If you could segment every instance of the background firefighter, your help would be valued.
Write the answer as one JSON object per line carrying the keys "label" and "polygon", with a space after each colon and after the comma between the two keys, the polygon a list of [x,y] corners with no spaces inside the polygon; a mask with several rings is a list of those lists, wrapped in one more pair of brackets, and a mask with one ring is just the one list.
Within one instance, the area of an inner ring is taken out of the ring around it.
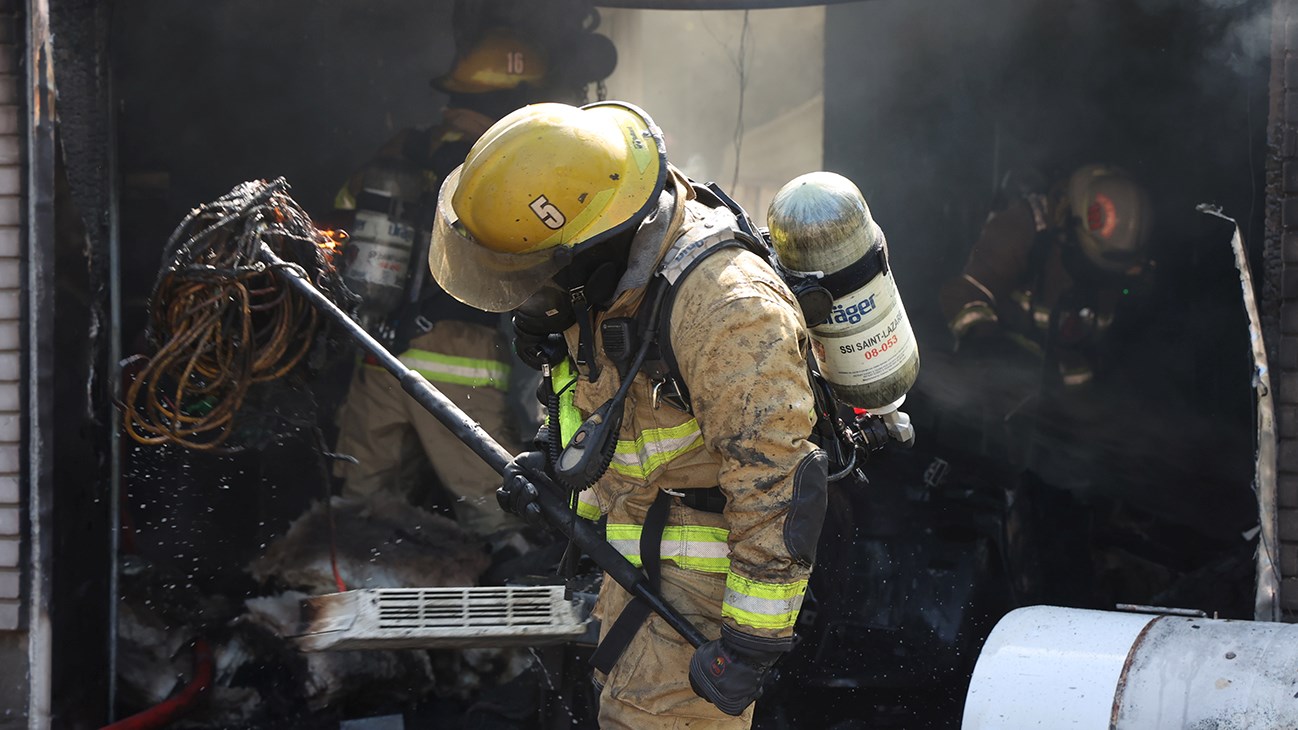
{"label": "background firefighter", "polygon": [[1129,408],[1128,383],[1112,370],[1113,337],[1121,325],[1129,329],[1142,319],[1141,304],[1153,286],[1149,252],[1152,208],[1147,191],[1125,171],[1107,164],[1087,164],[1047,186],[1029,178],[1006,180],[1001,203],[989,214],[961,275],[947,282],[939,294],[949,329],[956,338],[955,380],[978,385],[966,390],[977,395],[946,415],[953,426],[947,444],[1006,461],[1013,469],[1025,518],[1022,530],[1033,532],[1038,549],[1019,557],[1014,575],[1018,591],[1043,602],[1101,607],[1132,594],[1130,585],[1161,586],[1169,582],[1164,566],[1130,556],[1112,546],[1146,540],[1152,519],[1133,509],[1130,499],[1141,492],[1140,479],[1133,470],[1104,471],[1103,464],[1117,462],[1139,427],[1131,425],[1114,432]]}
{"label": "background firefighter", "polygon": [[[404,206],[408,208],[376,222],[407,230],[412,244],[427,238],[437,187],[491,123],[511,110],[545,97],[548,64],[539,46],[508,27],[487,28],[459,55],[448,73],[431,81],[433,86],[450,97],[441,122],[431,128],[403,130],[381,148],[372,161],[348,180],[335,199],[336,209],[354,214],[342,227],[352,232],[353,248],[365,232],[367,198],[386,208]],[[397,490],[418,500],[427,486],[426,465],[430,464],[437,480],[450,494],[456,519],[469,530],[492,539],[493,551],[510,544],[523,548],[512,536],[519,523],[499,510],[492,497],[499,477],[435,419],[407,397],[393,378],[368,358],[355,375],[339,415],[338,451],[356,458],[356,463],[338,462],[344,497],[363,498],[380,491]],[[532,394],[538,382],[530,370],[516,368],[498,316],[470,308],[448,296],[418,272],[423,262],[409,264],[418,296],[388,301],[370,297],[371,328],[385,334],[392,349],[512,450],[519,449],[519,433],[534,431],[539,417]]]}
{"label": "background firefighter", "polygon": [[942,310],[959,347],[976,347],[995,338],[1042,361],[1045,377],[1066,387],[1085,385],[1094,378],[1100,344],[1113,319],[1124,290],[1134,285],[1147,266],[1145,251],[1150,235],[1150,205],[1147,193],[1124,172],[1109,165],[1088,164],[1044,191],[1035,185],[1007,184],[1009,199],[989,215],[961,276],[947,283],[941,291]]}
{"label": "background firefighter", "polygon": [[1147,192],[1119,167],[1090,163],[1048,186],[1030,178],[1005,180],[1000,201],[988,217],[960,276],[948,281],[940,291],[941,308],[956,342],[957,362],[963,375],[978,384],[976,439],[987,445],[985,450],[1022,467],[1033,459],[1032,446],[1041,427],[1074,433],[1087,429],[1077,423],[1104,359],[1106,338],[1121,308],[1129,310],[1147,286],[1151,207]]}
{"label": "background firefighter", "polygon": [[[682,174],[667,164],[661,132],[640,109],[612,101],[580,108],[547,103],[520,110],[493,126],[442,188],[429,265],[439,283],[457,298],[487,310],[504,311],[528,303],[519,316],[520,332],[541,345],[556,407],[542,440],[563,451],[548,467],[577,490],[575,510],[585,518],[607,517],[607,537],[631,562],[643,565],[664,597],[712,639],[696,651],[655,616],[620,623],[620,616],[644,617],[619,586],[605,579],[596,612],[602,621],[602,644],[594,659],[601,684],[600,723],[604,728],[747,727],[763,680],[774,661],[789,648],[824,514],[826,458],[811,442],[813,398],[807,379],[805,321],[780,276],[755,254],[734,246],[708,256],[679,279],[662,313],[681,376],[692,394],[692,414],[659,400],[662,383],[630,363],[616,342],[655,288],[660,262],[693,245],[721,245],[736,239],[734,213],[702,204]],[[605,469],[570,469],[596,435],[577,424],[597,410],[620,425]],[[499,498],[510,510],[527,514],[531,488],[525,472],[548,459],[542,452],[521,455],[507,476]]]}

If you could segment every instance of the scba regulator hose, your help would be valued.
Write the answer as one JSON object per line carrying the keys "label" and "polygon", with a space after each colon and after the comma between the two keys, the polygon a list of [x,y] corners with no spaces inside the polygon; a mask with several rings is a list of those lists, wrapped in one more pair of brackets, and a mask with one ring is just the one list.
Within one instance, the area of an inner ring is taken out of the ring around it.
{"label": "scba regulator hose", "polygon": [[[282,179],[245,182],[221,198],[191,211],[169,239],[150,303],[149,338],[156,350],[126,391],[123,420],[127,433],[140,444],[174,443],[197,451],[219,450],[236,429],[235,418],[253,386],[281,378],[296,368],[311,348],[321,325],[319,312],[302,295],[284,283],[273,269],[292,267],[340,304],[354,301],[331,262],[334,243],[287,194],[288,184]],[[281,260],[269,263],[261,251],[264,242]]]}

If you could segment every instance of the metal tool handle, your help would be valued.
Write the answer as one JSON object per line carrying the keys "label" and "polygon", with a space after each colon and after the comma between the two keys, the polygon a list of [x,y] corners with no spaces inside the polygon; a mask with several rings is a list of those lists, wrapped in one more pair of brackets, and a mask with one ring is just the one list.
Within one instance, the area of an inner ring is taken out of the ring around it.
{"label": "metal tool handle", "polygon": [[[417,372],[407,367],[311,283],[300,268],[281,260],[266,244],[261,243],[261,256],[266,263],[276,268],[286,282],[332,319],[387,371],[397,378],[407,393],[498,473],[502,474],[514,457],[477,423]],[[529,474],[537,482],[539,498],[537,503],[547,523],[564,534],[631,595],[643,601],[695,648],[709,641],[704,635],[651,588],[644,573],[633,565],[597,532],[592,523],[577,517],[560,495],[560,490],[545,475]]]}

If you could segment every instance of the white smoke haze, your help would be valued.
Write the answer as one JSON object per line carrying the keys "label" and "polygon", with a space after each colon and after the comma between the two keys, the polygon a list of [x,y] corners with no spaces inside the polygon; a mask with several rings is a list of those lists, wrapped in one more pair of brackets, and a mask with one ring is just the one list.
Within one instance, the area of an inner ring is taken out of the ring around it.
{"label": "white smoke haze", "polygon": [[[1231,70],[1240,73],[1246,73],[1256,64],[1267,59],[1270,53],[1272,24],[1270,7],[1262,6],[1251,13],[1231,23],[1224,32],[1222,44],[1213,49],[1214,53],[1224,57]],[[1244,4],[1244,0],[1217,0],[1224,7],[1231,7]]]}
{"label": "white smoke haze", "polygon": [[820,6],[771,10],[735,11],[687,11],[601,10],[602,28],[619,47],[619,65],[607,82],[609,96],[641,105],[665,131],[669,159],[697,180],[720,182],[762,225],[769,200],[785,181],[823,166],[824,28],[825,9]]}

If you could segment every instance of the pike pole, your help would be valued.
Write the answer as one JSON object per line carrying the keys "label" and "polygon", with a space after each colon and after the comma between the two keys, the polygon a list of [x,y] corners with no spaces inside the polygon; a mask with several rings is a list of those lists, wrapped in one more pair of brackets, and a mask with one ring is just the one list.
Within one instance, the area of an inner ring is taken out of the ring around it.
{"label": "pike pole", "polygon": [[[337,324],[386,370],[398,379],[403,389],[422,407],[435,417],[500,475],[515,458],[480,426],[417,372],[407,367],[310,282],[299,267],[283,261],[263,242],[260,247],[263,260],[272,265],[285,281]],[[709,641],[703,634],[650,587],[646,575],[632,564],[601,536],[589,522],[579,518],[561,496],[559,488],[544,474],[529,473],[539,495],[537,502],[545,521],[570,539],[616,582],[660,616],[695,648]]]}

